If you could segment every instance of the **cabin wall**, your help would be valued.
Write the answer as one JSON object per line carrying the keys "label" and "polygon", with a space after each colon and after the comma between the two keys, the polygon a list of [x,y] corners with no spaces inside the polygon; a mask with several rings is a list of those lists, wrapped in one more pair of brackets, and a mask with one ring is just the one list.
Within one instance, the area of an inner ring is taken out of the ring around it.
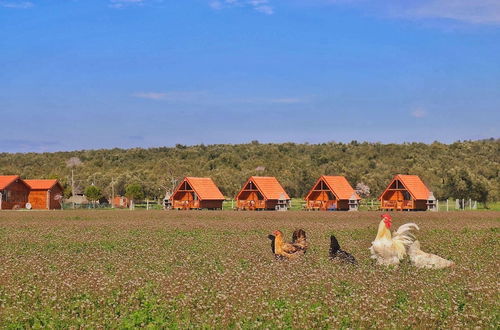
{"label": "cabin wall", "polygon": [[255,200],[249,199],[251,200],[243,199],[237,199],[236,201],[236,205],[237,209],[244,210],[262,210],[266,208],[266,204],[264,200]]}
{"label": "cabin wall", "polygon": [[38,189],[39,190],[32,190],[29,192],[28,201],[32,205],[32,209],[60,209],[61,207],[60,201],[54,198],[58,195],[63,195],[62,189],[57,185],[50,190],[51,191]]}
{"label": "cabin wall", "polygon": [[59,195],[59,196],[63,196],[63,190],[57,185],[53,187],[50,192],[50,199],[49,208],[52,209],[61,209],[61,202],[60,200],[56,200],[55,197]]}
{"label": "cabin wall", "polygon": [[312,192],[308,200],[309,200],[328,201],[329,199],[328,192],[326,191],[319,191],[321,192],[316,191],[314,192]]}
{"label": "cabin wall", "polygon": [[427,210],[427,200],[416,200],[414,204],[415,205],[414,208],[416,210]]}
{"label": "cabin wall", "polygon": [[196,209],[200,208],[200,201],[198,200],[190,200],[184,199],[186,200],[172,200],[172,208],[174,209],[187,210],[192,209]]}
{"label": "cabin wall", "polygon": [[30,190],[28,200],[32,207],[32,209],[47,209],[47,190]]}
{"label": "cabin wall", "polygon": [[201,201],[200,202],[200,208],[209,209],[222,209],[223,200],[203,200]]}
{"label": "cabin wall", "polygon": [[189,201],[194,200],[194,191],[188,191],[190,192],[184,191],[182,192],[178,192],[173,195],[172,200],[175,201]]}
{"label": "cabin wall", "polygon": [[337,210],[348,211],[349,209],[349,200],[338,200],[337,205]]}
{"label": "cabin wall", "polygon": [[[341,201],[337,201],[336,199],[331,199],[329,195],[329,191],[313,191],[310,195],[306,201],[306,207],[311,210],[321,210],[323,211],[335,209],[339,209],[348,210],[348,201],[344,201],[345,203],[340,204]],[[334,194],[330,192],[331,196]]]}
{"label": "cabin wall", "polygon": [[21,208],[25,208],[26,203],[28,200],[29,188],[20,181],[14,182],[8,186],[3,190],[1,209],[5,210],[17,208],[17,207]]}
{"label": "cabin wall", "polygon": [[267,210],[275,210],[276,208],[277,203],[278,205],[278,200],[267,200],[265,204]]}
{"label": "cabin wall", "polygon": [[246,200],[250,201],[251,200],[256,201],[265,199],[256,191],[243,191],[240,195],[238,199],[239,200]]}
{"label": "cabin wall", "polygon": [[130,206],[128,198],[119,196],[115,196],[113,200],[113,207],[118,208],[127,208]]}

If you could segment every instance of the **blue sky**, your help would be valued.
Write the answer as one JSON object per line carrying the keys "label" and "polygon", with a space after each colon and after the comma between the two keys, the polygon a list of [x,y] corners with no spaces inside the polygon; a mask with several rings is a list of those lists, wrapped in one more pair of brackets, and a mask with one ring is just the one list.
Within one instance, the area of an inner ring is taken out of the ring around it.
{"label": "blue sky", "polygon": [[0,118],[2,122],[0,152],[35,152],[99,148],[169,146],[180,144],[244,143],[249,141],[315,143],[332,141],[413,142],[451,141],[500,137],[500,0],[394,0],[380,1],[358,0],[58,0],[31,1],[0,0]]}

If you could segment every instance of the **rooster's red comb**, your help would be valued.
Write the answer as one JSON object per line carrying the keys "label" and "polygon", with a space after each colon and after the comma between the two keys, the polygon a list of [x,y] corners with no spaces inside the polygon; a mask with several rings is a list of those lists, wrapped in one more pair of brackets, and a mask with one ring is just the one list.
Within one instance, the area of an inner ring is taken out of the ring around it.
{"label": "rooster's red comb", "polygon": [[382,214],[381,217],[383,219],[389,219],[387,220],[392,221],[392,217],[388,214]]}

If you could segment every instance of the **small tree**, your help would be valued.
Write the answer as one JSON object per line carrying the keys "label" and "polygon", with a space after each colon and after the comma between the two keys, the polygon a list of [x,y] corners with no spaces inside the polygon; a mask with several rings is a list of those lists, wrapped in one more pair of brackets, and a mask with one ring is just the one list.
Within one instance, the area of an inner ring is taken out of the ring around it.
{"label": "small tree", "polygon": [[136,200],[144,198],[144,193],[141,185],[137,184],[130,184],[126,186],[126,194],[125,194],[130,200],[130,209],[134,209],[134,205],[135,201]]}
{"label": "small tree", "polygon": [[78,166],[82,165],[82,164],[81,160],[77,157],[71,157],[70,159],[66,161],[66,166],[71,169],[71,196],[73,196],[75,195],[75,191],[74,172],[74,168],[78,167]]}
{"label": "small tree", "polygon": [[100,189],[97,187],[93,185],[91,185],[85,189],[85,196],[91,201],[95,208],[96,201],[97,201],[102,197],[102,193]]}
{"label": "small tree", "polygon": [[369,196],[370,194],[370,187],[362,182],[359,183],[357,183],[355,190],[358,195],[360,195],[360,197],[365,198]]}

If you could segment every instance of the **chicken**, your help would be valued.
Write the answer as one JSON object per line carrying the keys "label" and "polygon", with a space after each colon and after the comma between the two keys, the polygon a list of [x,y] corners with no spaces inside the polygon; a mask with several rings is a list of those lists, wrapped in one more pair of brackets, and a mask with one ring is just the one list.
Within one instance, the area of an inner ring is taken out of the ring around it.
{"label": "chicken", "polygon": [[[304,230],[300,229],[294,232],[292,238],[292,243],[284,242],[283,234],[281,231],[277,230],[273,232],[274,238],[274,254],[277,259],[296,259],[303,255],[307,251],[308,247],[308,243],[306,239],[306,235]],[[271,235],[269,237],[272,241]]]}
{"label": "chicken", "polygon": [[329,256],[331,260],[333,260],[337,258],[342,261],[357,265],[357,262],[353,255],[341,249],[339,244],[338,241],[334,235],[333,234],[330,238],[331,244],[330,242]]}
{"label": "chicken", "polygon": [[292,235],[292,243],[300,247],[304,250],[304,253],[306,251],[308,247],[308,243],[306,239],[306,234],[304,230],[302,229],[297,229],[299,230],[295,230]]}
{"label": "chicken", "polygon": [[410,246],[408,250],[408,254],[410,258],[411,263],[418,268],[438,269],[456,266],[454,262],[433,254],[424,252],[420,250],[420,243],[417,239]]}
{"label": "chicken", "polygon": [[414,242],[415,238],[411,231],[413,229],[419,230],[419,226],[414,223],[408,223],[399,227],[392,238],[390,230],[392,223],[392,217],[388,214],[384,214],[378,228],[377,235],[370,248],[371,257],[377,261],[377,264],[386,265],[398,265],[400,261],[406,256],[406,249]]}

